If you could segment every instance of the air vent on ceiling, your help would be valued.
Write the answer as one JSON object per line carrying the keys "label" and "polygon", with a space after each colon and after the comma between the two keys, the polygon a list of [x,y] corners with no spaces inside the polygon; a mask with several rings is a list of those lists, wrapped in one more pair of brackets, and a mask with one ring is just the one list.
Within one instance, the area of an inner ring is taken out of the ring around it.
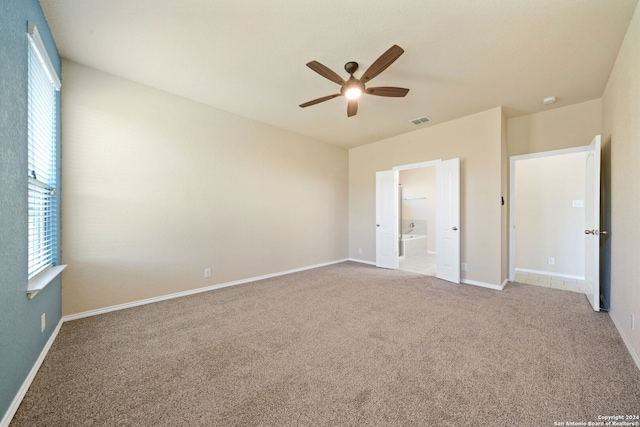
{"label": "air vent on ceiling", "polygon": [[419,125],[423,123],[429,122],[431,120],[427,117],[425,116],[414,119],[413,119],[409,121],[415,125]]}

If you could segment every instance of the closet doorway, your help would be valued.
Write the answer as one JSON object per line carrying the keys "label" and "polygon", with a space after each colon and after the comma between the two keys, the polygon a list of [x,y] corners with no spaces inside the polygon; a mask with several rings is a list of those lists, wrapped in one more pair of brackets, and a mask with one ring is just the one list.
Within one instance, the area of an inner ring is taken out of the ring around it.
{"label": "closet doorway", "polygon": [[599,240],[608,233],[600,229],[600,136],[596,136],[589,146],[510,157],[510,233],[509,280],[582,293],[586,295],[595,311],[600,310],[599,255]]}

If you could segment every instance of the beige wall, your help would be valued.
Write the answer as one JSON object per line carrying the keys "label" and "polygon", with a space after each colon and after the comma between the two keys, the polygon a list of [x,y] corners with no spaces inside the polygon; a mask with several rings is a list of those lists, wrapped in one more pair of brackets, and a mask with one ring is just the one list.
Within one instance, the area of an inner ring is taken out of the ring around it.
{"label": "beige wall", "polygon": [[[635,352],[636,363],[640,363],[640,290],[639,282],[640,276],[639,248],[640,244],[640,62],[640,7],[637,7],[620,50],[603,97],[603,175],[610,198],[610,204],[605,211],[610,212],[610,217],[605,219],[605,226],[610,230],[611,271],[611,301],[610,314],[616,323],[623,336]],[[631,330],[630,314],[635,314],[635,330]]]}
{"label": "beige wall", "polygon": [[[585,153],[581,152],[549,157],[543,157],[521,160],[517,162],[515,174],[516,186],[515,190],[516,224],[516,247],[515,268],[559,275],[566,275],[584,278],[585,266],[585,239],[584,228],[585,214],[584,207],[574,207],[572,202],[576,200],[585,201]],[[547,263],[550,256],[556,261],[552,266]]]}
{"label": "beige wall", "polygon": [[602,130],[602,99],[596,99],[590,101],[515,118],[509,119],[507,131],[508,141],[508,155],[512,156],[542,152],[588,145],[595,135],[599,135]]}
{"label": "beige wall", "polygon": [[429,204],[433,205],[433,198],[435,194],[435,167],[425,167],[423,168],[417,168],[399,171],[399,182],[403,187],[403,206],[402,213],[403,219],[415,219],[426,220],[430,219],[428,208]]}
{"label": "beige wall", "polygon": [[[348,155],[347,151],[100,72],[65,60],[63,67],[63,104],[62,221],[63,262],[70,265],[63,274],[63,314],[70,314],[192,289],[343,259],[348,256]],[[202,270],[212,268],[212,278],[204,279]]]}
{"label": "beige wall", "polygon": [[468,263],[468,271],[463,272],[463,279],[499,286],[506,275],[506,265],[502,263],[503,255],[501,209],[507,209],[500,205],[502,185],[502,108],[495,108],[490,110],[387,139],[349,150],[349,257],[375,262],[375,171],[389,170],[393,167],[433,160],[459,157],[461,161],[461,261]]}

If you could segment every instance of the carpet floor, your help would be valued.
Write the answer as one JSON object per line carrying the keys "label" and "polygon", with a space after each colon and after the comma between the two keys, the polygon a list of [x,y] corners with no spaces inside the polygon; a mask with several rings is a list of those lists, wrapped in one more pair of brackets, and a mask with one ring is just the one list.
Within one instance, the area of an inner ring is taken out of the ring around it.
{"label": "carpet floor", "polygon": [[593,312],[583,294],[512,283],[502,291],[449,283],[410,272],[379,269],[366,265],[348,262],[64,323],[10,426],[398,426],[552,426],[601,421],[603,416],[640,415],[640,374],[608,314]]}

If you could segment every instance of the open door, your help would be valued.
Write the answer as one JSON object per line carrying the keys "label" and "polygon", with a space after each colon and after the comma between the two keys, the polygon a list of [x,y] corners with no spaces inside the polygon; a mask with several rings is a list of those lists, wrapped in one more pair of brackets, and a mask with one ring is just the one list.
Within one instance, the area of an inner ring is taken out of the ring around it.
{"label": "open door", "polygon": [[384,268],[397,269],[399,264],[398,255],[398,205],[397,201],[398,195],[398,172],[393,170],[376,172],[376,266]]}
{"label": "open door", "polygon": [[436,248],[437,252],[436,277],[455,283],[460,283],[460,162],[458,158],[440,162],[436,166],[437,204],[436,221]]}
{"label": "open door", "polygon": [[585,283],[587,288],[585,292],[594,310],[599,312],[600,308],[600,289],[599,276],[600,242],[599,236],[601,233],[600,228],[600,192],[601,142],[599,134],[588,147],[586,158],[586,176],[585,207],[585,232],[586,236],[585,243]]}

